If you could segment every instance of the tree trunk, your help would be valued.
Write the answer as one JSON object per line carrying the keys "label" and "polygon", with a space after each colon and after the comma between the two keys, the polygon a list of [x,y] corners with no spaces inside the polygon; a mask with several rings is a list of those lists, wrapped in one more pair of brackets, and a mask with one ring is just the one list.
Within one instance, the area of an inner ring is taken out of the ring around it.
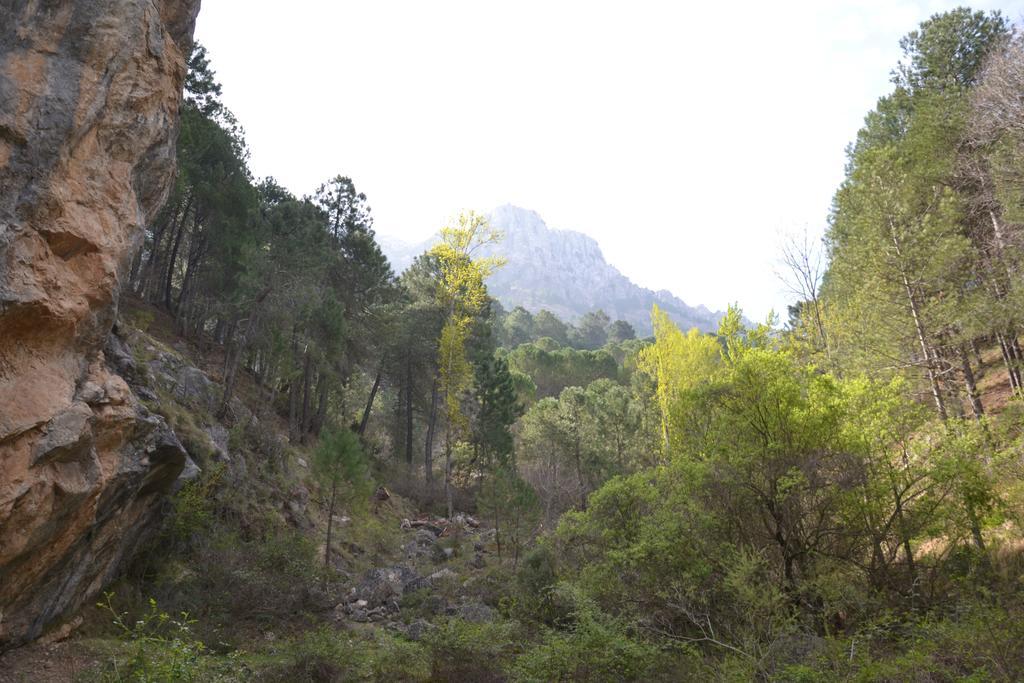
{"label": "tree trunk", "polygon": [[298,377],[292,377],[289,382],[289,441],[293,444],[298,444],[300,436],[299,411],[299,406],[301,400]]}
{"label": "tree trunk", "polygon": [[974,375],[966,348],[961,344],[958,348],[965,385],[974,416],[979,421],[984,413],[982,403],[977,388]]}
{"label": "tree trunk", "polygon": [[1022,361],[1024,361],[1024,356],[1017,340],[1016,331],[1011,329],[1007,335],[1007,345],[1010,356],[1013,361],[1013,369],[1018,388],[1024,393],[1024,379],[1021,374]]}
{"label": "tree trunk", "polygon": [[176,230],[177,225],[183,218],[183,213],[187,213],[190,207],[191,199],[191,194],[186,202],[185,212],[174,211],[173,218],[169,216],[167,221],[163,222],[154,235],[150,253],[141,271],[136,289],[136,293],[141,297],[145,298],[155,272],[155,267],[159,262],[158,256],[163,238],[169,226],[174,226],[172,233]]}
{"label": "tree trunk", "polygon": [[928,376],[937,411],[941,420],[947,421],[947,414],[936,372],[933,354],[928,342],[921,317],[917,300],[902,262],[902,252],[894,227],[890,221],[890,232],[896,255],[900,262],[899,266],[900,274],[914,323],[917,335],[925,361]]}
{"label": "tree trunk", "polygon": [[174,268],[187,221],[187,214],[178,224],[171,251],[168,260],[163,290],[163,303],[166,310],[172,311],[172,289]]}
{"label": "tree trunk", "polygon": [[986,550],[978,517],[973,505],[968,504],[967,507],[969,521],[971,529],[972,538],[977,549],[984,554]]}
{"label": "tree trunk", "polygon": [[322,430],[326,420],[327,403],[328,395],[328,384],[326,372],[322,371],[318,374],[317,389],[317,408],[312,429],[314,435],[319,436]]}
{"label": "tree trunk", "polygon": [[412,364],[410,358],[406,365],[405,408],[405,441],[406,461],[408,466],[411,467],[413,462],[413,397]]}
{"label": "tree trunk", "polygon": [[372,408],[375,398],[380,386],[382,376],[380,368],[378,369],[366,404],[363,413],[358,429],[358,436],[363,437],[371,414]]}
{"label": "tree trunk", "polygon": [[893,484],[893,490],[895,505],[896,522],[905,556],[908,570],[911,580],[911,585],[916,580],[916,568],[910,540],[905,521],[903,508],[902,493]]}
{"label": "tree trunk", "polygon": [[187,261],[185,274],[183,278],[182,285],[177,302],[175,306],[175,311],[180,314],[183,305],[191,295],[192,286],[194,282],[196,272],[199,268],[199,264],[202,259],[205,249],[205,237],[194,237],[192,246]]}
{"label": "tree trunk", "polygon": [[213,338],[216,343],[223,344],[226,326],[224,316],[218,316],[213,332]]}
{"label": "tree trunk", "polygon": [[1000,257],[1005,247],[1005,242],[1000,224],[994,212],[990,208],[989,213],[993,227],[994,235]]}
{"label": "tree trunk", "polygon": [[[333,523],[333,519],[335,510],[337,487],[337,478],[334,478],[332,482],[331,496],[330,498],[328,520],[326,534],[325,552],[324,556],[325,564],[325,570],[330,570],[330,558]],[[326,581],[326,572],[325,574],[325,583]]]}
{"label": "tree trunk", "polygon": [[246,341],[244,332],[242,338],[234,342],[231,349],[228,352],[226,368],[227,366],[227,371],[224,378],[224,388],[221,403],[216,413],[217,418],[224,418],[228,413],[236,382],[238,368]]}
{"label": "tree trunk", "polygon": [[1020,377],[1009,345],[1005,336],[1001,333],[997,333],[997,339],[1000,346],[1001,353],[1006,367],[1011,388],[1014,394],[1019,394],[1021,391]]}
{"label": "tree trunk", "polygon": [[223,418],[228,412],[235,385],[239,364],[255,325],[256,319],[260,307],[272,289],[268,287],[259,293],[251,306],[246,327],[239,338],[233,342],[233,348],[228,349],[225,361],[225,368],[224,389],[221,404],[216,413],[217,418]]}
{"label": "tree trunk", "polygon": [[546,525],[554,522],[553,507],[558,478],[558,462],[552,451],[549,452],[550,480],[550,488],[547,493],[547,498],[545,502],[545,512],[544,516]]}
{"label": "tree trunk", "polygon": [[131,291],[135,291],[136,279],[138,276],[142,261],[142,248],[135,255],[133,259],[128,278],[128,286]]}
{"label": "tree trunk", "polygon": [[238,323],[237,319],[232,319],[229,324],[225,324],[225,330],[222,343],[225,347],[224,365],[222,371],[222,376],[226,376],[229,370],[230,358],[230,353],[235,336],[235,332]]}
{"label": "tree trunk", "polygon": [[452,447],[451,435],[452,426],[450,420],[446,420],[445,441],[445,465],[444,488],[447,510],[447,515],[450,520],[453,516],[453,503],[451,485],[451,477],[452,469],[451,465]]}
{"label": "tree trunk", "polygon": [[494,519],[495,539],[499,562],[502,562],[502,550],[500,524],[500,509],[496,501],[494,509]]}
{"label": "tree trunk", "polygon": [[312,359],[308,348],[306,349],[302,385],[302,408],[300,424],[300,443],[306,443],[306,437],[310,430],[312,417],[311,408]]}
{"label": "tree trunk", "polygon": [[425,457],[425,480],[428,486],[433,483],[433,445],[437,414],[438,393],[437,380],[435,376],[432,387],[430,412],[428,420],[426,436]]}
{"label": "tree trunk", "polygon": [[586,511],[586,489],[583,475],[580,437],[578,431],[579,426],[578,423],[575,427],[577,431],[574,444],[574,456],[578,483],[580,504],[580,509]]}

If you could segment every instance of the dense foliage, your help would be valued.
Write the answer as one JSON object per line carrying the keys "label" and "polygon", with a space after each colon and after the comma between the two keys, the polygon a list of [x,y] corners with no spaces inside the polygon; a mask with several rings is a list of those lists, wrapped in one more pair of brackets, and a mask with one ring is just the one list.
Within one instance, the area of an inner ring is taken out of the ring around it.
{"label": "dense foliage", "polygon": [[[959,9],[932,17],[904,39],[891,93],[880,99],[849,149],[846,178],[836,193],[820,263],[807,242],[786,252],[797,300],[786,328],[749,324],[732,308],[715,334],[681,330],[659,309],[652,310],[653,338],[639,341],[631,327],[596,310],[570,325],[546,311],[505,310],[487,294],[486,278],[500,263],[477,257],[476,248],[500,239],[477,213],[464,213],[442,230],[442,242],[396,278],[375,242],[368,200],[342,175],[300,200],[272,181],[250,178],[241,128],[219,102],[219,89],[201,47],[193,54],[179,145],[181,171],[177,186],[132,269],[131,290],[172,314],[181,334],[222,354],[222,416],[230,421],[240,376],[250,378],[269,418],[286,422],[291,444],[317,444],[312,465],[329,495],[325,565],[331,565],[331,535],[338,489],[354,490],[369,480],[367,469],[425,510],[475,513],[491,527],[505,586],[493,589],[500,616],[483,626],[449,618],[420,644],[384,635],[364,646],[408,659],[391,674],[413,680],[1020,680],[1024,675],[1020,582],[1021,496],[1021,241],[1024,229],[1024,42],[1002,15]],[[355,676],[377,676],[386,662],[318,631],[295,648]]]}

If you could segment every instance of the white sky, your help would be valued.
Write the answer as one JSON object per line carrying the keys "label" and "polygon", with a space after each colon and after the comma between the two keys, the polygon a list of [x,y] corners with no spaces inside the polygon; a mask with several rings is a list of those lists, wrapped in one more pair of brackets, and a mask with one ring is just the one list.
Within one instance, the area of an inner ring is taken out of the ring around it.
{"label": "white sky", "polygon": [[[461,207],[486,211],[507,201],[537,211],[551,227],[579,230],[598,239],[607,260],[640,285],[668,289],[691,305],[703,303],[716,310],[738,301],[750,317],[761,318],[772,308],[783,314],[787,299],[776,276],[781,234],[823,230],[833,192],[843,176],[844,149],[879,96],[889,91],[889,73],[899,59],[898,39],[930,15],[960,3],[919,0],[695,3],[638,1],[452,1],[204,0],[196,30],[224,87],[224,100],[245,126],[256,176],[272,175],[296,194],[305,195],[334,174],[350,175],[373,209],[377,233],[412,240],[425,239]],[[1014,21],[1021,16],[1022,3],[972,2],[977,9],[1001,8]]]}

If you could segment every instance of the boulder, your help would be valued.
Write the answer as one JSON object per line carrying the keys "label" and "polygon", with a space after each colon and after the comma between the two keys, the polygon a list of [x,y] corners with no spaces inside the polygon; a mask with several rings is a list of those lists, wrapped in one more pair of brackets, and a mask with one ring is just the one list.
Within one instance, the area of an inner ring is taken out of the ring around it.
{"label": "boulder", "polygon": [[433,556],[435,547],[437,546],[437,538],[431,531],[424,529],[418,529],[407,543],[403,545],[403,551],[407,559],[414,560]]}
{"label": "boulder", "polygon": [[219,390],[204,372],[193,366],[185,364],[180,369],[175,380],[175,397],[181,402],[209,412],[216,408],[219,394]]}
{"label": "boulder", "polygon": [[427,576],[428,581],[432,584],[436,582],[450,580],[457,578],[457,574],[449,568],[444,568]]}
{"label": "boulder", "polygon": [[396,565],[391,567],[373,569],[368,571],[360,582],[351,590],[350,603],[365,601],[370,608],[381,606],[399,599],[403,595],[419,588],[423,578],[411,568],[405,565]]}
{"label": "boulder", "polygon": [[490,607],[481,603],[466,603],[461,605],[457,609],[457,615],[465,621],[473,623],[484,623],[494,621],[495,617],[495,611]]}
{"label": "boulder", "polygon": [[410,623],[405,630],[405,634],[410,640],[417,641],[423,640],[429,633],[438,627],[423,619],[417,619]]}
{"label": "boulder", "polygon": [[219,423],[214,423],[206,428],[205,431],[211,442],[214,448],[213,458],[216,461],[230,462],[229,443],[230,435],[227,429]]}
{"label": "boulder", "polygon": [[435,563],[441,563],[449,561],[454,556],[455,552],[453,548],[449,547],[446,547],[436,544],[432,548],[431,556]]}
{"label": "boulder", "polygon": [[294,526],[300,529],[308,530],[314,527],[313,523],[310,519],[307,511],[310,493],[304,486],[299,485],[293,489],[290,496],[284,503],[284,511],[286,519]]}

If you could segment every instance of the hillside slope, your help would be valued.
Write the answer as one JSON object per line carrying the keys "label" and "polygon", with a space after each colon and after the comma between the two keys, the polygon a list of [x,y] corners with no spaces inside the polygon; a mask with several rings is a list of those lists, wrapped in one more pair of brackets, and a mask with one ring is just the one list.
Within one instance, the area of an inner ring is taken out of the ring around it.
{"label": "hillside slope", "polygon": [[[430,513],[399,492],[417,491],[417,484],[376,466],[373,475],[388,484],[385,495],[345,485],[334,514],[331,553],[325,553],[330,491],[316,475],[315,446],[289,443],[286,421],[276,414],[253,377],[244,373],[227,417],[214,416],[223,387],[221,348],[193,344],[176,333],[174,320],[164,310],[124,297],[113,337],[132,368],[132,389],[153,414],[166,421],[195,462],[125,570],[110,578],[100,599],[67,612],[34,643],[0,652],[0,683],[65,683],[72,680],[235,681],[475,680],[494,663],[466,661],[433,642],[454,622],[461,629],[498,627],[500,601],[509,600],[513,577],[494,530],[484,518],[461,513],[449,520]],[[378,433],[384,428],[375,418],[370,431]]]}

